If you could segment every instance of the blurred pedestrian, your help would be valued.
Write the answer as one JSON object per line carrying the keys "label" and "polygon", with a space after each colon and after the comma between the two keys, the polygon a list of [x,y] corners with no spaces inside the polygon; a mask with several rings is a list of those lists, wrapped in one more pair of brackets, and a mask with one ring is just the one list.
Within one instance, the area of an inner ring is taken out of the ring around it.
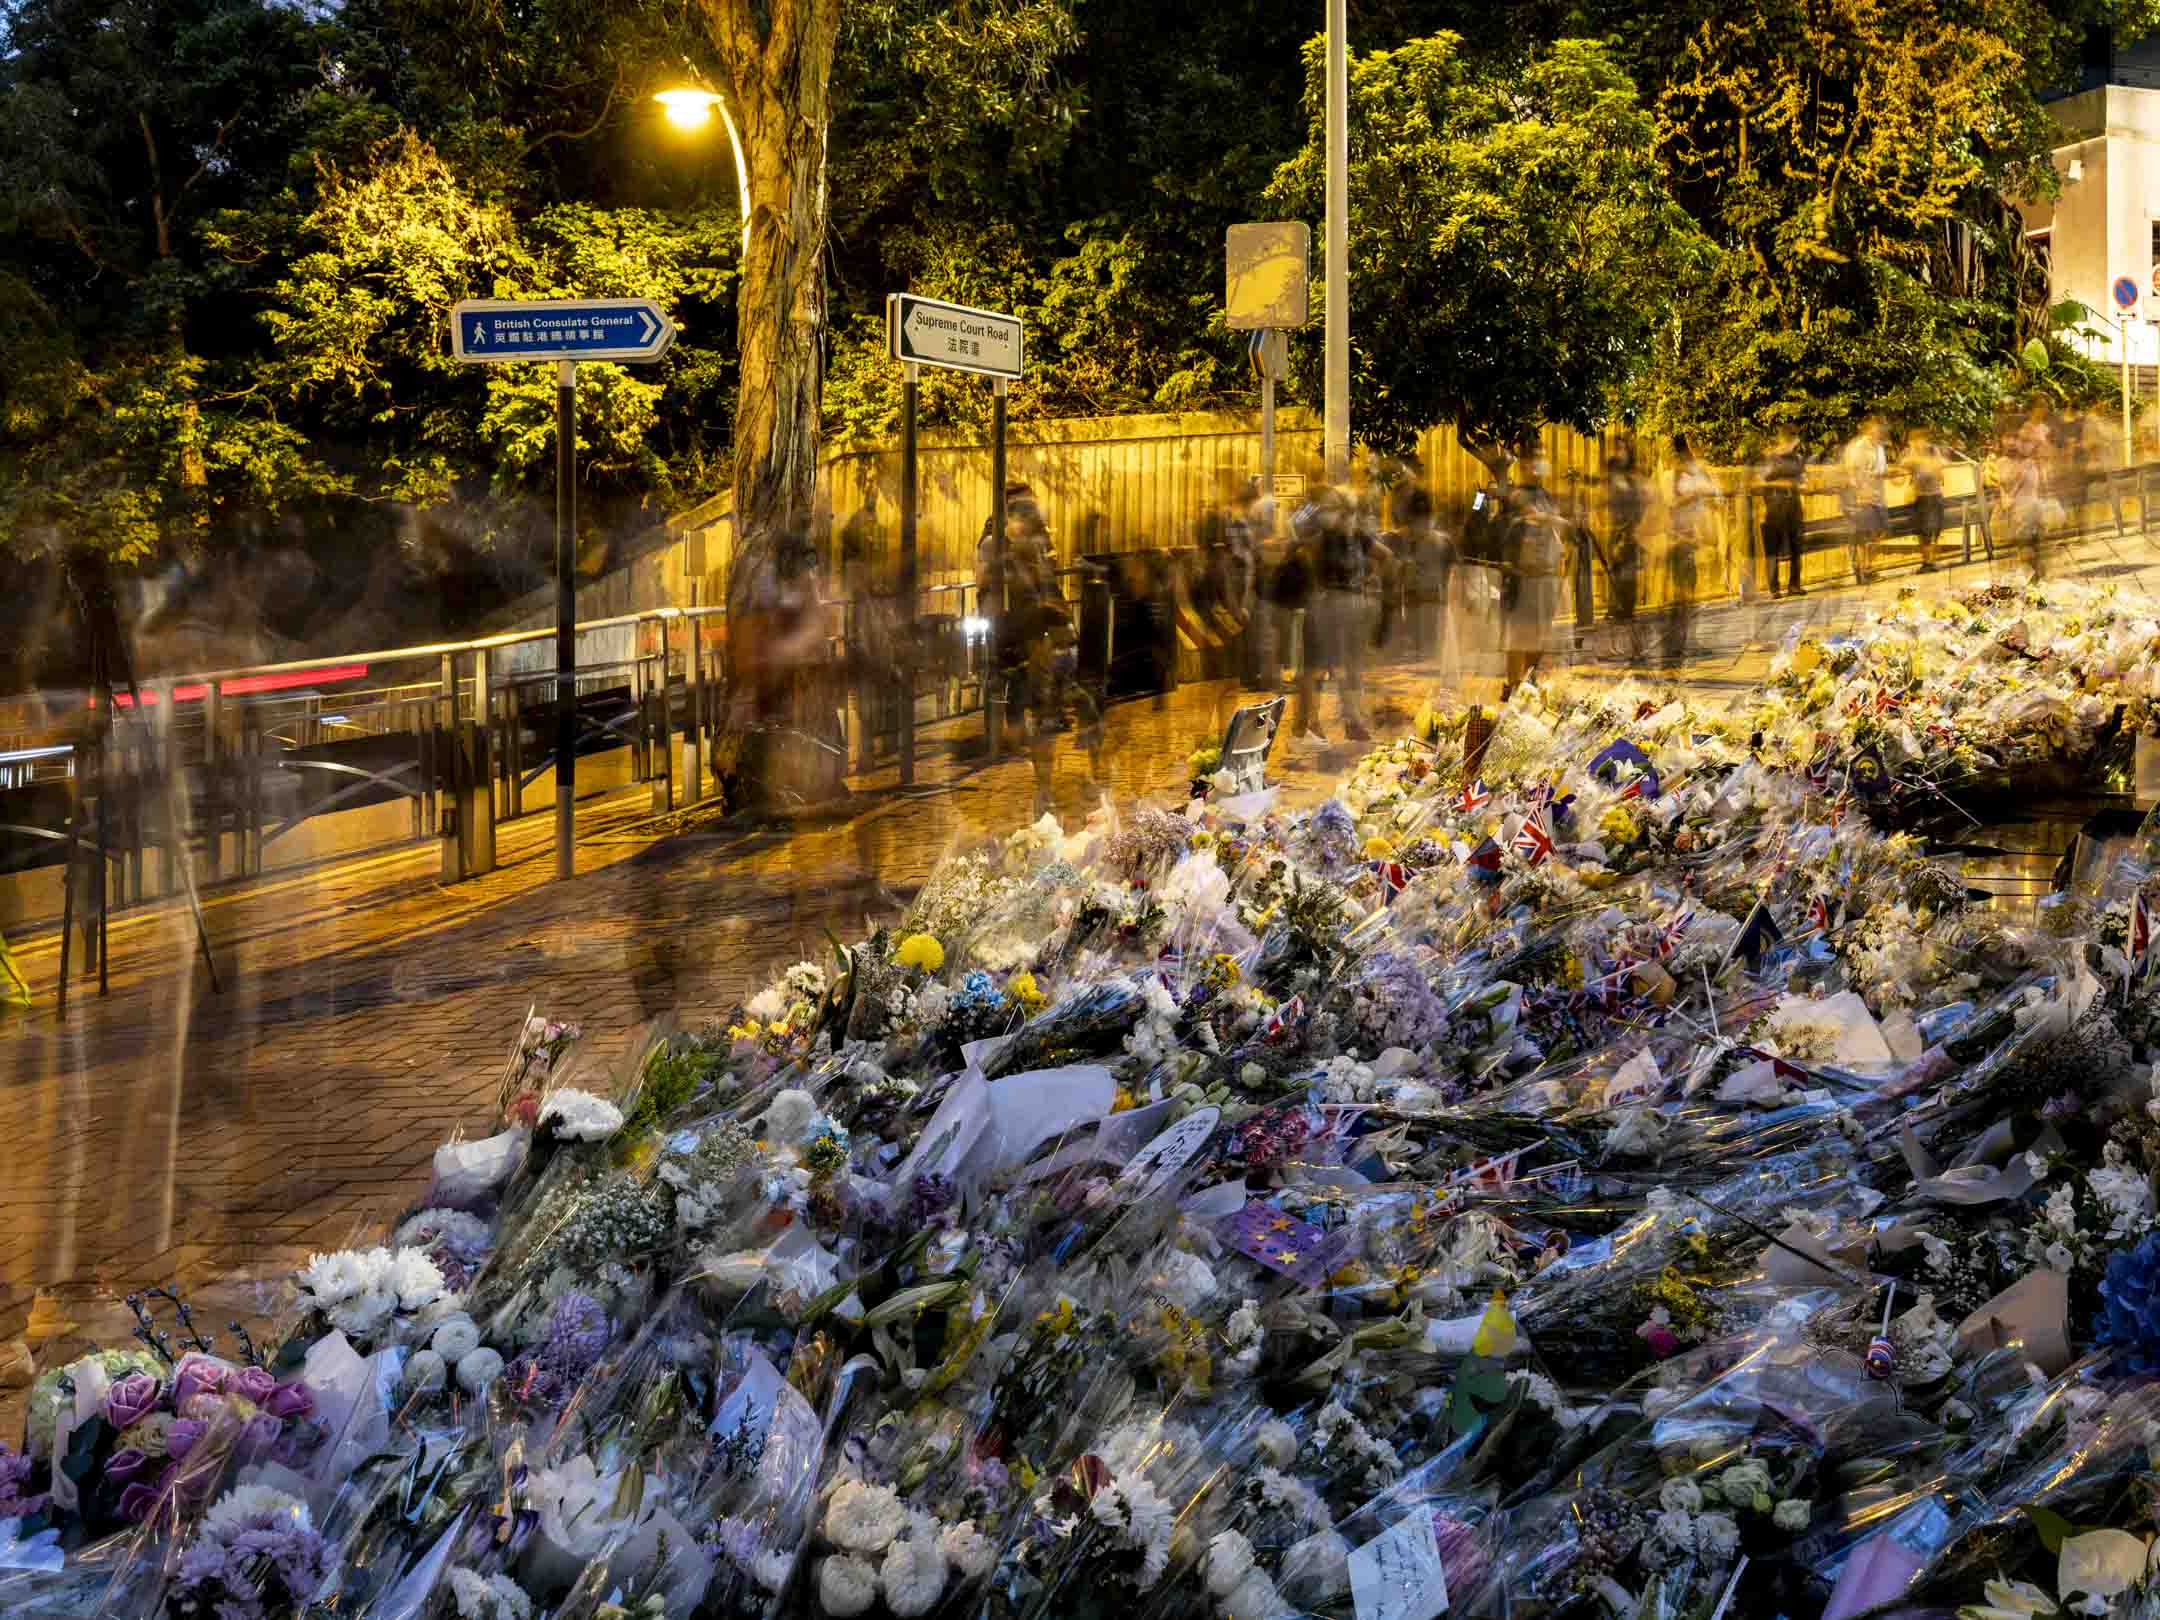
{"label": "blurred pedestrian", "polygon": [[1880,416],[1868,415],[1845,448],[1842,461],[1851,564],[1857,584],[1869,584],[1875,576],[1876,546],[1887,526],[1885,483],[1888,469],[1885,447],[1886,430]]}
{"label": "blurred pedestrian", "polygon": [[1333,671],[1337,679],[1340,714],[1345,736],[1358,742],[1371,739],[1363,711],[1363,682],[1374,621],[1368,587],[1375,577],[1376,552],[1385,553],[1364,530],[1356,503],[1343,491],[1329,490],[1316,504],[1316,586],[1307,620],[1308,664]]}
{"label": "blurred pedestrian", "polygon": [[1781,429],[1755,468],[1755,483],[1762,502],[1762,531],[1771,596],[1804,595],[1801,579],[1803,520],[1802,494],[1805,478],[1805,465],[1795,433]]}
{"label": "blurred pedestrian", "polygon": [[1543,457],[1535,455],[1522,460],[1523,480],[1511,494],[1511,515],[1503,567],[1503,646],[1507,661],[1500,701],[1505,702],[1519,686],[1533,677],[1546,651],[1558,605],[1560,576],[1565,558],[1562,517],[1545,483],[1547,467]]}
{"label": "blurred pedestrian", "polygon": [[1684,659],[1691,643],[1701,550],[1710,533],[1711,505],[1718,492],[1717,482],[1685,437],[1674,440],[1675,462],[1673,471],[1667,563],[1669,601],[1665,619],[1663,652],[1667,663],[1676,665]]}
{"label": "blurred pedestrian", "polygon": [[1935,571],[1937,546],[1944,524],[1944,478],[1948,458],[1935,443],[1928,429],[1923,425],[1915,428],[1910,435],[1901,462],[1913,485],[1915,531],[1921,555],[1918,572],[1929,573]]}
{"label": "blurred pedestrian", "polygon": [[1641,633],[1636,618],[1643,558],[1642,527],[1649,496],[1648,488],[1638,469],[1636,448],[1632,438],[1622,438],[1604,465],[1604,496],[1607,531],[1606,560],[1610,590],[1608,616],[1615,629],[1615,650],[1639,661],[1642,652]]}
{"label": "blurred pedestrian", "polygon": [[1452,594],[1457,556],[1454,540],[1437,524],[1433,499],[1424,486],[1412,483],[1399,492],[1396,504],[1398,527],[1390,545],[1403,575],[1410,656],[1436,665],[1445,680],[1451,675],[1453,629]]}
{"label": "blurred pedestrian", "polygon": [[1272,571],[1267,584],[1267,610],[1277,674],[1289,670],[1287,689],[1295,694],[1290,731],[1292,736],[1318,740],[1314,686],[1314,661],[1310,641],[1310,608],[1316,588],[1316,513],[1309,504],[1300,506],[1291,519],[1290,539]]}
{"label": "blurred pedestrian", "polygon": [[1999,460],[1999,499],[2003,519],[2013,549],[2024,556],[2034,580],[2043,577],[2047,517],[2045,483],[2047,434],[2043,407],[2036,403],[2034,416],[2005,440]]}
{"label": "blurred pedestrian", "polygon": [[1565,474],[1563,498],[1560,504],[1561,530],[1566,553],[1565,560],[1573,586],[1573,647],[1579,653],[1584,649],[1586,636],[1595,622],[1593,566],[1595,542],[1579,473],[1571,467]]}

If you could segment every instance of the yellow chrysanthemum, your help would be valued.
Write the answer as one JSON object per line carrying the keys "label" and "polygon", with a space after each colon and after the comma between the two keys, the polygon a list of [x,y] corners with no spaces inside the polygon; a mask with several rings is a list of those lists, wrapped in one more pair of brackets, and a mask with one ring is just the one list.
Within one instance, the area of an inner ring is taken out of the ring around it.
{"label": "yellow chrysanthemum", "polygon": [[1046,1005],[1048,998],[1040,989],[1032,973],[1023,971],[1014,974],[1008,981],[1005,990],[1006,997],[1020,1008],[1024,1015],[1031,1017]]}
{"label": "yellow chrysanthemum", "polygon": [[1363,852],[1365,857],[1372,860],[1387,860],[1395,854],[1395,848],[1392,842],[1384,836],[1374,836],[1366,841]]}
{"label": "yellow chrysanthemum", "polygon": [[908,937],[901,942],[895,954],[895,961],[903,967],[918,968],[928,972],[936,972],[942,968],[945,954],[943,946],[933,934],[916,934]]}

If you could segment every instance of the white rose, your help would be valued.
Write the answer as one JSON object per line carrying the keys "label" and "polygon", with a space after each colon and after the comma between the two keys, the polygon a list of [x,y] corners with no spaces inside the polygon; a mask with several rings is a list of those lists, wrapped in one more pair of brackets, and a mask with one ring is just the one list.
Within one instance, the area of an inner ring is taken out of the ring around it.
{"label": "white rose", "polygon": [[1806,1529],[1811,1520],[1812,1512],[1811,1504],[1801,1499],[1784,1499],[1777,1503],[1773,1512],[1773,1522],[1776,1528],[1787,1533],[1797,1533]]}
{"label": "white rose", "polygon": [[973,1519],[944,1527],[938,1538],[939,1551],[964,1580],[978,1579],[988,1574],[995,1565],[997,1554],[996,1545],[976,1529]]}
{"label": "white rose", "polygon": [[1712,1564],[1721,1564],[1730,1560],[1737,1547],[1739,1532],[1737,1522],[1728,1514],[1704,1513],[1695,1520],[1697,1551]]}
{"label": "white rose", "polygon": [[801,1089],[788,1089],[776,1094],[768,1108],[766,1119],[768,1133],[774,1142],[790,1145],[800,1142],[817,1113],[816,1101],[809,1092]]}
{"label": "white rose", "polygon": [[1677,1510],[1691,1513],[1700,1511],[1702,1504],[1702,1493],[1698,1485],[1689,1479],[1674,1478],[1665,1480],[1660,1489],[1659,1498],[1660,1506],[1668,1511]]}

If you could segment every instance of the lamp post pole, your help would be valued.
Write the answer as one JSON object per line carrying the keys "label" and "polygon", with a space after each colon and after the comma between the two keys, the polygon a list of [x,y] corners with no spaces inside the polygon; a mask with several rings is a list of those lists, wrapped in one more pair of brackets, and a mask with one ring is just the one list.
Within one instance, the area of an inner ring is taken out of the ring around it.
{"label": "lamp post pole", "polygon": [[1327,0],[1325,143],[1326,147],[1325,243],[1324,410],[1323,452],[1326,478],[1333,484],[1346,481],[1349,469],[1349,381],[1347,263],[1347,101],[1346,0]]}

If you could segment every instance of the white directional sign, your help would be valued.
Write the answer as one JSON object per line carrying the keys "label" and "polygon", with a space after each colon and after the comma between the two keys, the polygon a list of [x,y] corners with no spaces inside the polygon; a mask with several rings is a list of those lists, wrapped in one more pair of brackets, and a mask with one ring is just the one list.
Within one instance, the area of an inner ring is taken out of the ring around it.
{"label": "white directional sign", "polygon": [[897,360],[1015,380],[1022,376],[1024,339],[1022,322],[1012,316],[901,294],[891,294],[887,302],[889,353]]}
{"label": "white directional sign", "polygon": [[452,306],[451,328],[454,357],[469,362],[560,361],[651,361],[663,354],[676,336],[675,328],[657,302],[641,298],[543,300],[464,300]]}

